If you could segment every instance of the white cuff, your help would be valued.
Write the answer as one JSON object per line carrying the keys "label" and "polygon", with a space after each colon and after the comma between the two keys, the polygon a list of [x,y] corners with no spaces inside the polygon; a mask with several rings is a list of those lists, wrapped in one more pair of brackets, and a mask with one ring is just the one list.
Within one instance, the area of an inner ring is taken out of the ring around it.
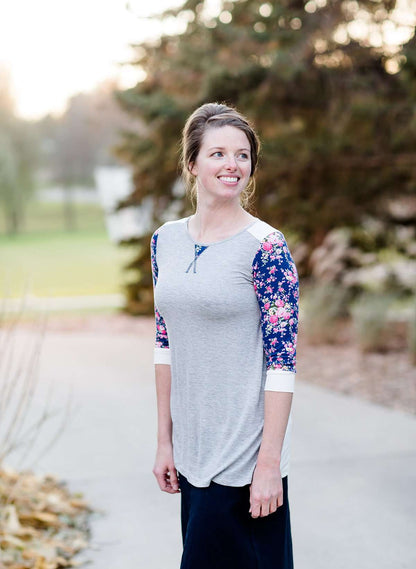
{"label": "white cuff", "polygon": [[165,348],[155,347],[154,350],[154,364],[164,364],[171,365],[171,359],[170,350],[169,348]]}
{"label": "white cuff", "polygon": [[296,373],[291,371],[282,370],[276,369],[268,369],[266,375],[266,381],[264,389],[269,391],[290,392],[294,392],[295,377]]}

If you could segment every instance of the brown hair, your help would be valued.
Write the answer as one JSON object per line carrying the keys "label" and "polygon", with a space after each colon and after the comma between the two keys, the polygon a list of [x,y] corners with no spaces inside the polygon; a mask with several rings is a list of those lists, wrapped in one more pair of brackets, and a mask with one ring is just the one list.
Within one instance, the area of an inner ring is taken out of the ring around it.
{"label": "brown hair", "polygon": [[257,135],[247,119],[235,109],[224,104],[212,103],[207,103],[196,109],[190,116],[186,122],[182,135],[182,151],[181,160],[182,174],[184,178],[187,191],[188,191],[193,202],[197,194],[196,193],[194,178],[190,171],[190,165],[195,162],[200,150],[204,133],[209,128],[217,128],[225,126],[233,126],[239,129],[246,134],[250,144],[251,168],[250,176],[251,180],[240,196],[241,204],[246,210],[250,207],[250,203],[255,191],[254,181],[253,177],[257,166],[260,147],[260,143]]}

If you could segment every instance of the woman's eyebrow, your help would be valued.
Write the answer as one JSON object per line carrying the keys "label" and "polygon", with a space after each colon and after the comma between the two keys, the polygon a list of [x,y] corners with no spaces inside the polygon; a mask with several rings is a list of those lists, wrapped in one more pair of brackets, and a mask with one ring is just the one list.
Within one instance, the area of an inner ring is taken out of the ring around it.
{"label": "woman's eyebrow", "polygon": [[[215,149],[220,150],[224,150],[224,147],[216,146],[212,147],[211,147],[207,150],[213,150]],[[237,149],[237,151],[241,151],[243,150],[249,152],[250,152],[250,149],[244,148],[239,148],[241,149]]]}

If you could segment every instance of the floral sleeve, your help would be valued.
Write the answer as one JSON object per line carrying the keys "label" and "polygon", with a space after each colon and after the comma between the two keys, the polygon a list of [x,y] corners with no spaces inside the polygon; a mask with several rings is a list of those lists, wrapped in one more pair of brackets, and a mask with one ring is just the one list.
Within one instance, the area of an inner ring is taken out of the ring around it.
{"label": "floral sleeve", "polygon": [[[154,363],[163,363],[170,364],[170,355],[169,344],[166,325],[164,320],[159,311],[155,302],[154,304],[156,330],[156,335],[154,357]],[[156,230],[151,239],[151,243],[150,247],[151,251],[151,265],[153,281],[153,286],[155,289],[158,279],[158,267],[156,257],[158,234],[158,230]]]}
{"label": "floral sleeve", "polygon": [[266,358],[267,375],[265,389],[276,391],[293,391],[296,368],[296,349],[298,325],[299,280],[295,264],[292,258],[283,234],[276,230],[263,239],[253,261],[252,271],[254,288],[260,308],[264,350]]}

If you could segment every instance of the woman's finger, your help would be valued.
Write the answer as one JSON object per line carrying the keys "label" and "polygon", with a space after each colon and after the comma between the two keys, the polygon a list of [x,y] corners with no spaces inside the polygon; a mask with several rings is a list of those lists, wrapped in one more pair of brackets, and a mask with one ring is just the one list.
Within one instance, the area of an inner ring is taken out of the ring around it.
{"label": "woman's finger", "polygon": [[251,516],[254,518],[256,518],[260,517],[261,509],[259,504],[255,504],[257,505],[253,505],[250,509]]}
{"label": "woman's finger", "polygon": [[160,489],[163,491],[166,489],[166,480],[165,473],[161,472],[154,472],[154,474],[155,476]]}
{"label": "woman's finger", "polygon": [[169,470],[170,482],[171,487],[175,493],[179,491],[179,483],[176,469],[173,465]]}
{"label": "woman's finger", "polygon": [[171,483],[170,474],[168,471],[165,476],[165,486],[164,491],[170,493],[174,493],[177,491],[175,490],[174,490]]}
{"label": "woman's finger", "polygon": [[160,489],[163,491],[167,492],[171,492],[170,488],[169,473],[168,469],[161,469],[163,470],[156,469],[154,470],[154,474],[155,476]]}
{"label": "woman's finger", "polygon": [[277,509],[278,505],[278,501],[276,500],[272,500],[271,504],[270,502],[270,507],[269,512],[270,514],[275,512]]}
{"label": "woman's finger", "polygon": [[268,502],[263,502],[261,506],[261,510],[260,517],[266,517],[270,512],[270,503]]}

